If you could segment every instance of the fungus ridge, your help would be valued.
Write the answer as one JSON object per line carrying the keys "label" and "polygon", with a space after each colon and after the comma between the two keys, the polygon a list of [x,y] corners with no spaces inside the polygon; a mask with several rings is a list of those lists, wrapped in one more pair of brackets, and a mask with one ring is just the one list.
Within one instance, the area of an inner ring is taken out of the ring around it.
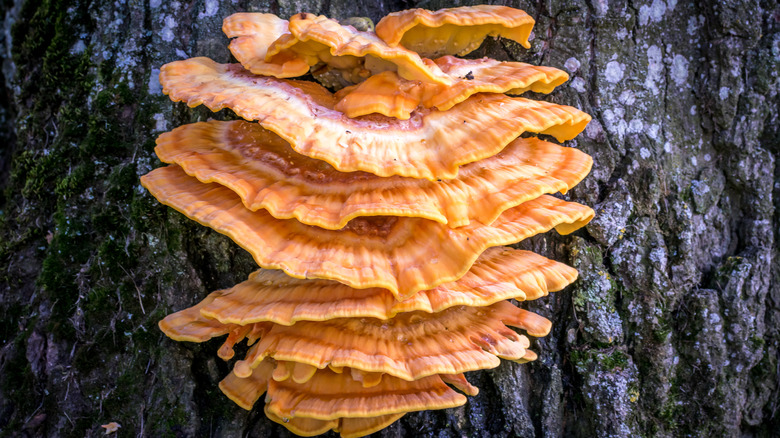
{"label": "fungus ridge", "polygon": [[530,91],[549,94],[557,86],[568,80],[568,74],[555,68],[531,65],[519,62],[502,62],[487,58],[473,60],[444,56],[434,61],[444,73],[452,77],[452,84],[446,86],[403,79],[394,72],[387,71],[372,76],[357,85],[345,88],[336,93],[336,97],[340,99],[334,108],[353,118],[374,113],[405,120],[421,105],[426,108],[436,107],[439,111],[446,111],[476,93],[502,93],[517,95]]}
{"label": "fungus ridge", "polygon": [[155,150],[162,162],[178,164],[190,175],[205,183],[216,182],[230,189],[240,196],[245,207],[253,211],[264,208],[273,216],[280,219],[294,218],[303,223],[333,230],[341,229],[351,220],[360,216],[404,216],[430,219],[454,228],[469,224],[474,219],[489,225],[505,210],[546,193],[565,192],[576,184],[589,172],[592,162],[589,156],[573,148],[566,148],[534,138],[517,138],[499,153],[484,160],[462,166],[456,179],[435,182],[402,177],[380,177],[364,172],[340,173],[326,163],[296,153],[281,138],[255,124],[242,121],[211,121],[185,125],[159,136]]}
{"label": "fungus ridge", "polygon": [[284,418],[278,417],[267,409],[265,409],[266,416],[271,420],[286,427],[290,431],[298,435],[305,436],[310,436],[322,434],[330,430],[340,433],[342,438],[353,438],[365,436],[383,429],[401,418],[406,413],[392,414],[375,417],[361,418],[343,418],[331,420],[318,420],[304,417]]}
{"label": "fungus ridge", "polygon": [[408,381],[384,375],[377,385],[366,387],[360,382],[355,380],[349,372],[337,373],[329,369],[317,370],[311,379],[304,383],[298,383],[289,378],[282,381],[269,380],[266,398],[266,409],[275,415],[283,418],[302,417],[324,420],[348,417],[353,418],[362,418],[430,409],[444,409],[463,405],[467,401],[464,396],[455,392],[437,375],[426,377],[413,381]]}
{"label": "fungus ridge", "polygon": [[436,57],[444,55],[465,55],[478,48],[487,36],[499,36],[516,41],[526,48],[531,48],[528,40],[535,21],[524,11],[503,6],[480,5],[476,6],[442,9],[434,12],[423,9],[411,9],[389,14],[380,20],[375,27],[377,36],[392,46],[401,45],[420,54],[424,57]]}
{"label": "fungus ridge", "polygon": [[529,338],[512,330],[508,326],[522,329],[532,336],[546,336],[552,324],[545,318],[514,306],[507,301],[501,301],[485,307],[455,306],[437,313],[407,312],[387,320],[368,318],[338,318],[325,321],[301,321],[289,326],[267,323],[213,325],[214,329],[209,334],[197,329],[209,319],[197,310],[204,308],[204,303],[168,316],[160,324],[161,329],[172,339],[201,342],[229,333],[219,351],[219,356],[226,360],[233,357],[235,345],[246,337],[251,347],[245,358],[235,363],[234,372],[238,377],[248,377],[267,357],[293,367],[288,369],[276,368],[276,380],[292,377],[299,383],[307,382],[317,370],[328,367],[332,369],[351,368],[355,378],[369,386],[368,381],[380,379],[385,374],[411,381],[435,374],[456,374],[499,366],[499,358],[522,362],[528,361]]}
{"label": "fungus ridge", "polygon": [[[255,74],[281,77],[294,77],[306,74],[313,65],[324,64],[339,70],[346,80],[353,83],[360,82],[371,74],[391,69],[407,79],[446,84],[451,80],[431,60],[424,60],[416,53],[401,47],[391,47],[372,32],[359,31],[350,26],[342,26],[335,20],[312,14],[302,13],[292,16],[287,24],[289,32],[283,33],[268,32],[261,24],[267,14],[242,14],[239,18],[228,17],[223,28],[229,37],[238,37],[230,43],[229,48],[239,62],[248,70]],[[241,27],[231,25],[235,22],[251,22]]]}
{"label": "fungus ridge", "polygon": [[347,367],[365,372],[386,374],[410,381],[437,374],[454,374],[498,367],[500,358],[522,362],[530,343],[528,338],[513,331],[508,326],[520,328],[535,336],[546,336],[552,324],[545,318],[514,306],[505,300],[486,307],[457,306],[434,314],[415,312],[402,313],[387,321],[370,318],[341,318],[324,321],[302,321],[290,326],[272,325],[250,349],[245,360],[237,362],[234,371],[239,377],[245,376],[265,358],[306,364],[321,369],[328,367]]}
{"label": "fungus ridge", "polygon": [[452,230],[438,223],[418,218],[397,217],[356,218],[343,230],[335,231],[305,225],[295,220],[278,220],[263,210],[253,212],[245,208],[239,197],[232,191],[218,184],[205,184],[188,175],[176,165],[154,170],[142,178],[142,184],[160,201],[202,224],[228,236],[250,253],[261,267],[279,269],[296,278],[317,278],[332,279],[356,288],[380,287],[388,289],[396,296],[402,298],[463,276],[481,253],[489,247],[514,243],[555,227],[561,234],[569,233],[587,224],[595,213],[588,207],[545,195],[504,211],[490,226],[476,222]]}
{"label": "fungus ridge", "polygon": [[455,306],[487,306],[504,299],[533,300],[562,289],[576,279],[578,273],[575,269],[530,252],[495,246],[485,251],[467,273],[456,281],[440,285],[433,289],[421,291],[402,301],[397,301],[390,292],[382,288],[355,289],[332,280],[295,279],[279,271],[259,270],[252,274],[248,280],[229,289],[213,292],[209,302],[199,307],[201,314],[225,324],[243,325],[268,321],[283,325],[290,325],[299,321],[321,321],[336,318],[369,318],[388,319],[400,313],[415,311],[434,313]]}
{"label": "fungus ridge", "polygon": [[[243,64],[247,69],[257,74],[264,74],[282,78],[302,76],[308,72],[310,66],[302,59],[289,53],[269,55],[268,50],[272,43],[285,35],[290,35],[288,26],[289,22],[280,18],[273,14],[253,13],[236,13],[224,19],[222,30],[230,38],[234,38],[229,45],[230,50]],[[267,63],[267,56],[271,58]]]}
{"label": "fungus ridge", "polygon": [[160,76],[164,91],[173,101],[183,101],[192,107],[203,104],[213,111],[229,108],[246,120],[255,120],[287,141],[298,153],[327,162],[339,171],[348,172],[361,170],[381,176],[397,175],[434,180],[455,178],[459,166],[494,155],[525,131],[554,135],[559,141],[571,139],[584,129],[590,119],[588,115],[572,107],[496,94],[476,94],[447,111],[420,109],[409,119],[405,121],[378,115],[352,119],[333,109],[336,100],[327,90],[312,83],[254,76],[237,66],[219,64],[207,58],[195,58],[184,61],[176,61],[162,66]]}
{"label": "fungus ridge", "polygon": [[272,360],[266,360],[246,378],[239,378],[233,372],[220,382],[220,389],[232,400],[249,411],[262,394],[267,391],[265,411],[280,419],[307,418],[327,421],[343,418],[372,418],[427,409],[442,409],[463,405],[466,401],[465,397],[449,388],[445,382],[456,384],[474,394],[476,388],[463,386],[468,384],[464,376],[430,376],[411,382],[385,375],[376,385],[367,387],[352,377],[352,373],[347,370],[336,372],[330,369],[318,370],[307,381],[300,383],[288,378],[278,380],[272,377],[277,369],[286,365]]}

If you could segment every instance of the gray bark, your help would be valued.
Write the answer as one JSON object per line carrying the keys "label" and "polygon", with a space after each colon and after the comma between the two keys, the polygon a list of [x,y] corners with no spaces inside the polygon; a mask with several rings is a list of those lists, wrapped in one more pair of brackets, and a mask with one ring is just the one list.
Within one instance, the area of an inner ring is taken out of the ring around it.
{"label": "gray bark", "polygon": [[[778,255],[780,180],[778,123],[780,54],[778,1],[734,0],[704,4],[672,0],[509,2],[531,13],[537,21],[530,51],[510,41],[488,41],[474,54],[568,69],[572,80],[544,99],[577,107],[594,116],[587,130],[570,144],[594,156],[593,173],[566,197],[595,207],[598,217],[585,229],[565,238],[548,232],[518,245],[577,267],[581,277],[574,285],[528,306],[554,321],[553,333],[534,344],[540,360],[530,364],[503,363],[499,368],[467,376],[482,392],[462,408],[410,414],[376,436],[773,436],[778,429],[778,341],[780,337],[780,259]],[[163,97],[156,76],[161,64],[189,56],[209,56],[222,63],[230,59],[220,20],[235,11],[270,11],[284,17],[304,10],[334,17],[367,16],[376,21],[390,11],[419,6],[434,9],[463,3],[398,1],[277,0],[272,2],[47,0],[3,2],[3,92],[0,96],[0,135],[5,146],[0,154],[0,345],[0,436],[100,436],[100,425],[116,420],[125,436],[288,436],[283,428],[265,419],[261,409],[245,412],[221,395],[216,385],[230,367],[215,356],[218,341],[201,345],[172,342],[155,325],[164,315],[197,303],[210,291],[239,283],[256,267],[249,256],[229,240],[156,203],[140,186],[137,178],[160,164],[153,154],[154,138],[166,129],[213,116],[205,109],[190,110]]]}

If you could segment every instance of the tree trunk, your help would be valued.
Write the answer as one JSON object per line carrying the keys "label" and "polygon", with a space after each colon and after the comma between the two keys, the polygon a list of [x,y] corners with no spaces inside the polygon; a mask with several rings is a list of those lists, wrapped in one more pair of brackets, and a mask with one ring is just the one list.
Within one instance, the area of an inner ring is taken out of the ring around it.
{"label": "tree trunk", "polygon": [[[462,408],[410,414],[376,436],[771,436],[778,430],[778,342],[780,338],[780,261],[777,242],[780,225],[779,121],[780,17],[777,1],[732,0],[705,5],[674,0],[509,2],[537,19],[530,51],[512,42],[488,40],[474,55],[565,68],[573,79],[544,99],[577,107],[594,116],[586,131],[569,144],[594,156],[593,172],[566,197],[593,206],[598,215],[587,228],[565,238],[549,232],[518,245],[577,267],[581,278],[571,287],[530,304],[531,309],[553,320],[553,333],[534,344],[540,359],[530,364],[503,363],[498,369],[467,375],[482,391]],[[155,136],[184,123],[229,115],[172,103],[162,94],[157,75],[162,64],[197,55],[228,62],[227,38],[220,32],[222,18],[236,11],[273,12],[285,18],[305,10],[339,19],[365,15],[376,21],[388,12],[418,6],[430,9],[456,5],[445,1],[276,0],[272,2],[51,0],[33,1],[5,0],[2,36],[4,93],[0,97],[0,134],[5,145],[0,156],[0,343],[0,436],[100,436],[102,423],[119,422],[121,436],[289,436],[285,429],[266,419],[261,409],[245,412],[221,394],[217,385],[232,365],[215,357],[219,341],[202,344],[176,343],[162,335],[156,323],[167,314],[195,304],[209,292],[241,282],[256,267],[250,256],[228,239],[157,203],[139,184],[139,177],[160,164],[153,152]]]}

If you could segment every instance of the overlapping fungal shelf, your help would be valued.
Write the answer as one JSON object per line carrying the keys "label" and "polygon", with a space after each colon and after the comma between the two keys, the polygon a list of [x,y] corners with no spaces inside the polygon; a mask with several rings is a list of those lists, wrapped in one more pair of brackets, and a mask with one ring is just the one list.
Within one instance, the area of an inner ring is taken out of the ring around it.
{"label": "overlapping fungal shelf", "polygon": [[[515,96],[530,91],[548,93],[569,78],[559,69],[485,59],[460,59],[490,35],[513,39],[527,47],[533,20],[522,11],[498,6],[481,6],[428,11],[418,9],[391,14],[377,24],[376,33],[360,31],[328,18],[304,13],[285,20],[270,14],[236,14],[224,20],[223,30],[231,38],[230,49],[241,64],[223,65],[203,57],[173,62],[160,69],[164,93],[191,106],[204,105],[215,111],[227,107],[246,120],[201,122],[180,127],[158,137],[156,153],[168,165],[143,176],[142,184],[161,202],[226,235],[252,254],[261,269],[231,289],[216,291],[194,307],[174,313],[159,323],[162,330],[174,340],[197,342],[228,335],[218,353],[225,361],[234,358],[233,346],[245,339],[251,346],[219,388],[242,408],[251,409],[264,393],[266,415],[298,435],[310,436],[334,430],[346,437],[363,436],[386,427],[407,412],[460,406],[479,391],[466,381],[465,372],[497,367],[502,359],[523,362],[536,359],[529,338],[548,334],[552,322],[510,303],[536,299],[565,287],[577,277],[575,269],[532,253],[503,246],[552,229],[566,235],[584,225],[594,216],[591,208],[550,195],[567,192],[589,172],[592,160],[584,153],[521,133],[548,134],[565,141],[581,132],[591,117],[574,108]],[[347,86],[333,93],[318,83],[291,79],[311,72],[330,86]]]}

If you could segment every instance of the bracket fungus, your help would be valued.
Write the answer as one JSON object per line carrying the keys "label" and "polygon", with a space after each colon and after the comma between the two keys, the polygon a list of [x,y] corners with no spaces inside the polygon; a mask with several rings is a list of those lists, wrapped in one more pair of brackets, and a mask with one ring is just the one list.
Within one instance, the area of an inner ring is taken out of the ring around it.
{"label": "bracket fungus", "polygon": [[256,121],[263,127],[279,135],[298,153],[327,162],[341,172],[364,171],[381,176],[397,175],[434,180],[455,178],[459,166],[495,155],[514,139],[526,132],[549,134],[562,141],[572,139],[583,130],[590,120],[590,116],[572,107],[494,93],[482,93],[474,95],[447,111],[420,108],[407,120],[378,116],[351,118],[334,109],[337,100],[328,90],[315,83],[254,75],[237,65],[219,64],[207,58],[194,58],[167,64],[161,68],[160,79],[164,92],[175,101],[184,101],[191,107],[204,105],[213,111],[229,108],[248,121]]}
{"label": "bracket fungus", "polygon": [[[249,279],[228,289],[214,292],[197,308],[204,317],[225,324],[245,325],[268,321],[283,325],[290,325],[300,321],[322,321],[337,318],[372,318],[387,320],[401,313],[417,311],[432,313],[439,312],[454,306],[487,306],[502,300],[514,299],[520,301],[533,300],[562,289],[577,278],[576,269],[530,252],[502,247],[495,247],[485,251],[466,274],[458,279],[418,293],[399,302],[387,289],[378,288],[356,289],[332,280],[295,279],[277,270],[259,270],[250,275]],[[178,312],[166,318],[167,326],[183,326],[187,321],[175,322]],[[202,320],[206,326],[218,327],[213,321]],[[202,319],[198,315],[192,315],[187,320]]]}
{"label": "bracket fungus", "polygon": [[439,223],[421,218],[388,216],[357,217],[340,230],[329,230],[304,224],[294,219],[278,220],[265,210],[252,211],[245,208],[239,196],[229,189],[216,183],[205,184],[187,175],[177,165],[156,169],[142,177],[142,184],[161,202],[172,207],[204,225],[226,235],[249,252],[261,267],[282,270],[295,278],[318,278],[333,279],[357,288],[382,287],[401,298],[458,278],[465,274],[480,254],[489,247],[515,243],[532,236],[555,228],[564,235],[587,224],[594,215],[593,210],[583,205],[544,195],[506,210],[489,226],[475,221],[466,226],[451,229]]}
{"label": "bracket fungus", "polygon": [[560,70],[548,67],[536,66],[518,62],[501,62],[487,58],[472,60],[462,59],[451,56],[444,56],[433,61],[453,80],[451,84],[445,85],[406,80],[390,70],[372,76],[359,84],[345,88],[335,94],[339,100],[334,108],[350,117],[355,117],[375,113],[404,120],[408,120],[419,105],[425,108],[435,107],[441,111],[446,111],[475,94],[480,93],[504,93],[512,95],[519,95],[529,91],[547,94],[568,79],[568,74]]}
{"label": "bracket fungus", "polygon": [[[219,387],[236,404],[250,410],[265,392],[265,415],[294,433],[309,436],[333,430],[348,438],[376,432],[412,411],[460,406],[478,392],[462,373],[496,367],[502,359],[524,362],[536,359],[529,337],[545,336],[553,323],[506,300],[530,301],[562,289],[578,276],[574,269],[530,252],[502,247],[554,228],[563,235],[584,226],[595,214],[591,208],[550,195],[566,192],[587,175],[593,162],[585,153],[536,138],[528,133],[553,135],[560,141],[573,139],[591,118],[575,108],[505,94],[548,93],[569,78],[563,71],[515,62],[456,58],[475,49],[488,35],[509,38],[527,47],[533,19],[521,11],[501,6],[479,6],[429,11],[418,9],[391,14],[378,23],[376,32],[360,31],[323,16],[301,13],[288,21],[271,14],[239,13],[225,19],[223,29],[240,64],[224,65],[203,57],[171,62],[160,69],[164,93],[191,106],[204,105],[214,111],[228,107],[244,120],[198,122],[175,129],[158,137],[156,153],[167,165],[142,177],[142,184],[162,203],[227,236],[252,254],[260,269],[239,285],[212,293],[195,306],[172,313],[159,326],[173,340],[199,342],[227,335],[217,355],[231,361],[235,345],[245,339],[250,347]],[[323,70],[333,71],[351,86],[334,94],[316,82],[288,79]]]}
{"label": "bracket fungus", "polygon": [[530,47],[528,40],[534,24],[535,20],[523,11],[503,6],[480,5],[476,6],[453,8],[430,11],[423,9],[412,9],[389,14],[376,24],[376,34],[391,46],[403,46],[418,53],[424,57],[436,57],[444,55],[465,55],[478,48],[487,36],[499,36],[516,41],[526,48]]}
{"label": "bracket fungus", "polygon": [[308,73],[310,67],[323,63],[339,70],[349,82],[358,82],[373,74],[392,69],[405,79],[445,84],[451,79],[429,60],[423,60],[418,53],[399,47],[392,47],[372,32],[357,31],[353,26],[342,26],[335,20],[306,13],[293,15],[287,24],[289,32],[281,33],[276,40],[267,45],[267,41],[279,33],[268,34],[263,28],[269,14],[245,14],[226,20],[223,30],[230,37],[239,37],[230,44],[230,48],[235,57],[252,73],[283,78],[300,76]]}
{"label": "bracket fungus", "polygon": [[186,173],[204,183],[215,182],[230,189],[238,195],[247,209],[254,211],[264,209],[277,219],[294,218],[303,223],[333,230],[342,229],[352,219],[363,216],[400,216],[425,218],[456,228],[476,220],[491,225],[503,211],[544,194],[566,191],[577,184],[589,171],[592,164],[590,157],[576,149],[563,147],[534,138],[517,138],[496,155],[461,167],[455,179],[438,181],[400,177],[381,177],[365,172],[339,172],[327,163],[298,154],[281,138],[256,124],[242,121],[211,121],[184,125],[157,138],[156,153],[162,161],[180,166]]}
{"label": "bracket fungus", "polygon": [[270,45],[284,35],[289,35],[289,22],[272,14],[248,13],[237,13],[226,18],[223,23],[223,31],[231,40],[229,47],[232,53],[245,64],[246,68],[253,72],[283,78],[300,76],[308,72],[309,66],[303,58],[287,53],[269,53]]}
{"label": "bracket fungus", "polygon": [[289,326],[272,325],[250,349],[245,360],[236,363],[234,371],[239,377],[244,377],[266,357],[310,366],[317,369],[349,367],[362,373],[384,374],[410,381],[437,374],[454,374],[497,367],[501,358],[522,362],[530,345],[530,340],[507,327],[511,326],[526,330],[531,336],[544,336],[549,332],[550,322],[542,317],[514,306],[507,301],[500,301],[490,306],[484,307],[457,306],[437,313],[407,312],[388,320],[369,318],[339,318],[326,321],[301,321]]}

